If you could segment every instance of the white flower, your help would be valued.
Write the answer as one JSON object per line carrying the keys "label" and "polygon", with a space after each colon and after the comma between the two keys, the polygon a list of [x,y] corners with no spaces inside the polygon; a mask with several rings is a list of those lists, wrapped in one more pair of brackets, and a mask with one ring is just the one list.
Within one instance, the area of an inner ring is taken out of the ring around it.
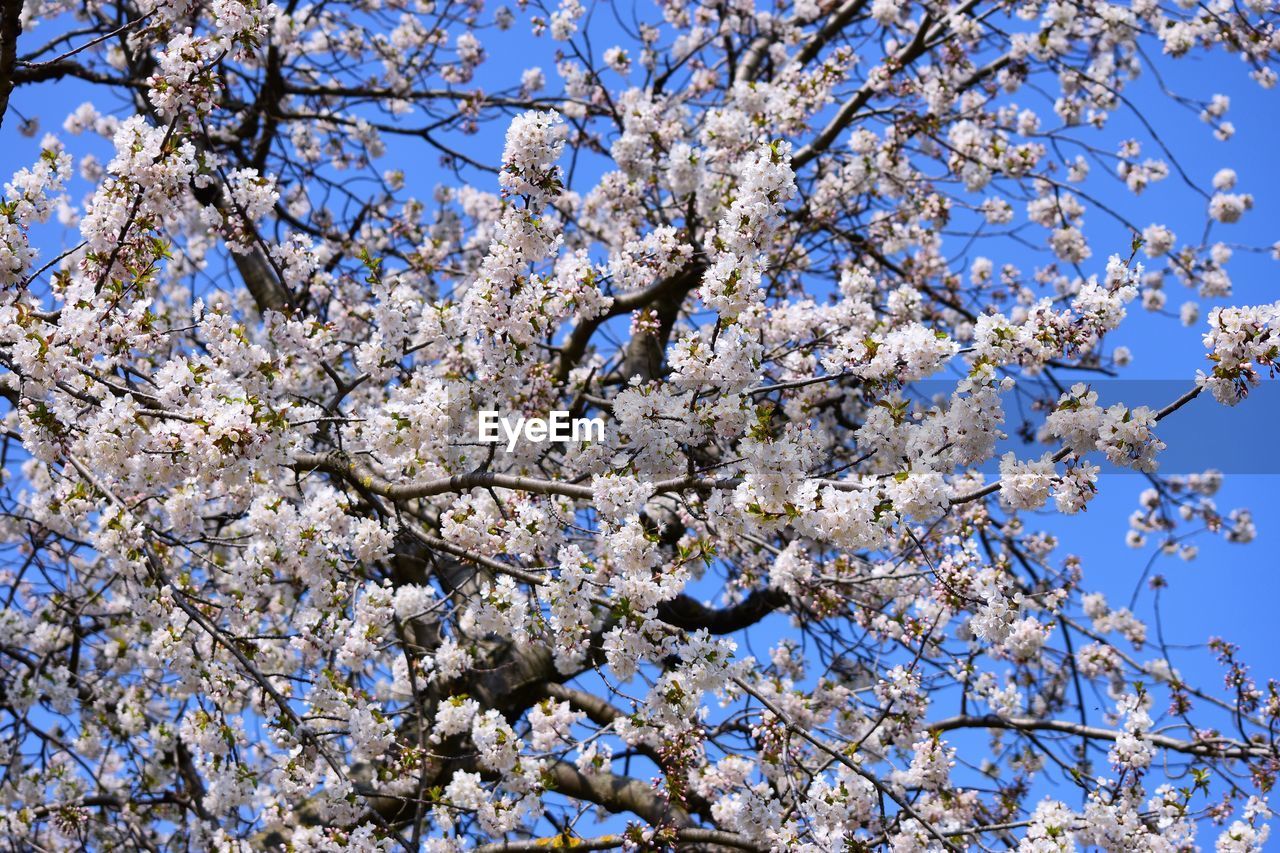
{"label": "white flower", "polygon": [[420,617],[430,612],[436,603],[434,590],[430,587],[413,584],[404,584],[396,588],[393,598],[393,606],[396,617],[403,622]]}
{"label": "white flower", "polygon": [[563,119],[554,111],[530,111],[516,117],[508,130],[502,157],[504,166],[498,180],[508,193],[533,196],[540,199],[555,194],[555,183],[559,178],[559,171],[555,164],[564,149]]}
{"label": "white flower", "polygon": [[476,699],[453,697],[439,704],[432,730],[433,740],[439,741],[466,731],[470,730],[473,720],[481,709]]}
{"label": "white flower", "polygon": [[545,75],[540,67],[532,67],[524,71],[521,76],[521,87],[524,92],[530,94],[536,93],[542,90],[545,86]]}
{"label": "white flower", "polygon": [[1008,452],[1000,459],[1000,498],[1012,509],[1038,509],[1046,502],[1056,477],[1055,467],[1050,454],[1046,454],[1039,460],[1018,461],[1014,453]]}
{"label": "white flower", "polygon": [[1235,223],[1243,216],[1244,212],[1251,209],[1253,205],[1253,196],[1249,194],[1241,194],[1218,192],[1211,198],[1209,206],[1209,214],[1213,219],[1223,223]]}
{"label": "white flower", "polygon": [[954,765],[955,749],[948,747],[937,737],[925,737],[912,744],[912,758],[908,770],[894,772],[895,781],[906,786],[922,788],[926,790],[939,790],[947,784],[950,770]]}
{"label": "white flower", "polygon": [[1124,717],[1123,733],[1119,735],[1109,753],[1109,761],[1118,767],[1140,770],[1147,768],[1150,764],[1155,751],[1145,735],[1152,725],[1152,721],[1146,709],[1151,700],[1130,694],[1122,698],[1117,711]]}
{"label": "white flower", "polygon": [[625,74],[629,71],[631,63],[630,57],[625,49],[616,46],[606,50],[603,57],[606,64],[615,71],[621,74]]}
{"label": "white flower", "polygon": [[1176,242],[1176,234],[1164,225],[1153,224],[1142,231],[1143,243],[1143,251],[1149,257],[1160,257],[1171,251]]}
{"label": "white flower", "polygon": [[1088,259],[1092,254],[1084,235],[1080,230],[1074,227],[1069,226],[1056,229],[1051,233],[1050,244],[1057,257],[1065,261],[1074,263]]}
{"label": "white flower", "polygon": [[609,521],[618,522],[642,510],[653,490],[652,486],[634,477],[607,474],[595,476],[592,481],[593,505],[603,518]]}

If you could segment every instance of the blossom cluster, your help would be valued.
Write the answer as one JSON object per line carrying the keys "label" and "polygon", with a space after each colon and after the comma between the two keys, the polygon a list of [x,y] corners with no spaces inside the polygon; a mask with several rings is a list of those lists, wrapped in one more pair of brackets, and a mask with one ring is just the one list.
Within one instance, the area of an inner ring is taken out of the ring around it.
{"label": "blossom cluster", "polygon": [[[4,476],[0,489],[0,833],[15,849],[470,850],[550,848],[935,851],[1003,845],[1025,851],[1263,849],[1279,759],[1280,684],[1257,679],[1227,640],[1209,644],[1227,687],[1189,682],[1196,667],[1159,618],[1160,590],[1187,577],[1155,562],[1248,543],[1259,535],[1252,513],[1229,505],[1221,472],[1165,473],[1161,424],[1202,393],[1234,406],[1276,366],[1280,306],[1230,307],[1238,245],[1221,234],[1264,207],[1230,167],[1203,176],[1155,136],[1115,139],[1135,78],[1209,48],[1244,61],[1243,85],[1274,86],[1280,19],[1268,4],[938,4],[663,0],[604,33],[605,4],[359,3],[276,5],[254,0],[183,0],[146,11],[93,0],[86,7],[27,3],[14,66],[1,68],[0,119],[45,81],[73,78],[103,95],[74,108],[5,185],[0,210],[0,383]],[[1103,597],[1052,515],[1084,511],[1116,468],[1144,475],[1122,544],[1151,554],[1133,601]],[[1203,326],[1208,366],[1161,408],[1101,399],[1097,379],[1149,355],[1129,318]],[[1193,183],[1204,231],[1140,217],[1120,241],[1098,229],[1102,181],[1147,205],[1155,186]],[[479,410],[534,417],[561,410],[602,419],[605,434],[571,442],[484,444],[474,430]],[[1232,137],[1230,96],[1180,97],[1213,140]]]}

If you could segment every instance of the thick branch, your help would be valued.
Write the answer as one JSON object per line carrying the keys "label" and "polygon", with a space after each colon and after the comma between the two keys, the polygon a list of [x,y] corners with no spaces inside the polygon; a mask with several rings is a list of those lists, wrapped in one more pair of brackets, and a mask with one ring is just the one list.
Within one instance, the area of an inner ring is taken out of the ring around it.
{"label": "thick branch", "polygon": [[687,595],[682,595],[658,605],[658,616],[665,623],[687,630],[706,629],[709,633],[718,635],[729,634],[750,627],[789,602],[788,596],[780,590],[770,588],[754,591],[745,599],[737,604],[721,609],[709,608]]}
{"label": "thick branch", "polygon": [[[287,309],[291,301],[288,293],[266,253],[263,241],[258,237],[253,243],[242,250],[231,252],[231,256],[246,287],[261,312],[272,310],[283,311]],[[247,232],[256,235],[256,228],[245,216],[243,211],[229,200],[229,194],[220,193],[214,184],[202,187],[193,185],[191,190],[197,201],[206,206],[214,206],[226,218],[239,221]]]}
{"label": "thick branch", "polygon": [[824,26],[809,39],[793,59],[794,65],[803,66],[817,56],[819,52],[851,22],[861,9],[866,6],[867,0],[847,0],[842,6],[831,14]]}
{"label": "thick branch", "polygon": [[[989,714],[956,716],[929,725],[929,731],[942,732],[960,729],[981,728],[1020,731],[1053,731],[1097,740],[1116,741],[1123,732],[1061,720],[1024,717],[1005,717]],[[1280,751],[1270,744],[1248,744],[1226,739],[1187,741],[1148,732],[1141,739],[1163,749],[1206,758],[1247,760],[1280,757]]]}
{"label": "thick branch", "polygon": [[378,495],[393,500],[409,500],[464,491],[475,488],[501,488],[544,495],[560,495],[573,498],[590,500],[594,494],[590,486],[481,471],[398,485],[358,469],[341,453],[324,454],[302,454],[295,458],[294,466],[298,471],[321,470],[347,479]]}
{"label": "thick branch", "polygon": [[21,15],[23,7],[23,0],[0,0],[0,126],[2,126],[10,95],[15,84],[14,78],[17,50],[17,40],[22,30]]}
{"label": "thick branch", "polygon": [[[504,842],[480,846],[475,849],[475,853],[544,853],[551,851],[592,851],[618,849],[627,845],[625,836],[613,834],[588,839],[562,836],[557,837]],[[766,849],[735,834],[718,830],[689,827],[676,831],[676,838],[682,844],[678,849],[685,849],[685,845],[699,845],[697,849],[706,849],[705,844],[740,850],[755,851]]]}
{"label": "thick branch", "polygon": [[660,797],[651,786],[637,779],[606,773],[583,774],[573,764],[558,762],[548,769],[547,776],[552,783],[556,792],[572,798],[592,802],[612,812],[630,811],[654,826],[673,824],[678,827],[688,827],[692,821],[685,810]]}
{"label": "thick branch", "polygon": [[[119,77],[93,70],[71,60],[57,60],[13,69],[8,75],[0,75],[0,90],[4,89],[6,80],[10,89],[15,86],[71,77],[93,83],[130,88],[141,90],[147,88],[143,78]],[[18,8],[22,6],[21,0],[17,0]],[[2,0],[7,4],[11,0]]]}
{"label": "thick branch", "polygon": [[678,305],[688,293],[698,282],[705,267],[700,264],[691,264],[675,274],[641,290],[615,297],[608,311],[598,317],[583,321],[574,327],[562,348],[556,370],[557,380],[563,382],[584,355],[592,337],[601,325],[607,320],[647,306],[656,301],[666,299],[676,299]]}

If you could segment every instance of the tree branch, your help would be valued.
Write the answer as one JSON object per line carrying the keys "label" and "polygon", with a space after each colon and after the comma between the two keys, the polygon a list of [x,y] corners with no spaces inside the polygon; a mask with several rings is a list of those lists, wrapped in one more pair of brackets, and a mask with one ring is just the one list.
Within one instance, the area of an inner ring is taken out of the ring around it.
{"label": "tree branch", "polygon": [[[931,732],[942,732],[960,729],[980,728],[1019,731],[1051,731],[1098,740],[1116,741],[1123,732],[1061,720],[1020,717],[1007,718],[992,714],[982,715],[964,715],[948,718],[928,725]],[[1139,738],[1160,748],[1204,758],[1249,760],[1280,757],[1280,751],[1270,744],[1248,744],[1226,739],[1187,741],[1158,734],[1146,733]]]}
{"label": "tree branch", "polygon": [[570,763],[556,762],[547,771],[547,776],[555,791],[566,796],[595,803],[613,812],[630,811],[654,826],[673,824],[678,828],[689,827],[692,819],[685,810],[658,795],[650,785],[634,778],[607,773],[584,774]]}
{"label": "tree branch", "polygon": [[10,95],[15,84],[14,76],[17,52],[17,40],[22,31],[21,13],[24,5],[23,0],[0,0],[0,126],[2,126]]}
{"label": "tree branch", "polygon": [[667,624],[687,630],[706,629],[710,634],[720,635],[733,633],[752,626],[774,611],[787,605],[790,600],[786,593],[774,588],[754,590],[746,599],[734,605],[721,609],[709,608],[687,595],[682,595],[658,605],[658,617]]}

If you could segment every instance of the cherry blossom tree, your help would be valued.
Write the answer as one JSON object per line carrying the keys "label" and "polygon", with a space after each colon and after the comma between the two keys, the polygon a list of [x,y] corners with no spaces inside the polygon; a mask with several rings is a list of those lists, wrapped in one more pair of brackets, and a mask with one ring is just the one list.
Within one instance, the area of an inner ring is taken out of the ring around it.
{"label": "cherry blossom tree", "polygon": [[[1240,59],[1233,86],[1275,86],[1280,14],[1268,0],[1090,2],[958,0],[661,0],[655,5],[425,0],[1,0],[0,119],[29,135],[32,154],[0,201],[0,384],[5,403],[0,660],[0,829],[11,849],[908,851],[977,849],[1262,850],[1279,758],[1280,685],[1256,683],[1231,642],[1213,642],[1226,683],[1189,684],[1131,606],[1107,601],[1051,528],[1052,516],[1085,511],[1107,467],[1145,478],[1131,543],[1193,557],[1186,530],[1248,543],[1252,517],[1216,508],[1221,474],[1162,472],[1160,426],[1201,393],[1233,406],[1276,364],[1278,306],[1229,307],[1231,247],[1218,238],[1254,206],[1230,168],[1203,185],[1155,129],[1114,146],[1108,120],[1144,114],[1128,94],[1136,78],[1206,50]],[[1095,384],[1130,361],[1123,321],[1137,309],[1203,328],[1207,360],[1162,407],[1101,403]],[[1091,168],[1129,194],[1162,180],[1182,181],[1205,212],[1203,233],[1176,235],[1160,215],[1131,222],[1092,191]],[[474,431],[479,410],[603,418],[604,440],[482,444]],[[1167,93],[1172,108],[1200,114],[1208,137],[1230,138],[1229,100]],[[92,94],[66,117],[16,108],[51,88]],[[494,43],[548,56],[545,70],[490,59]],[[1118,219],[1132,239],[1109,246],[1083,223]],[[1032,429],[1005,414],[1011,403],[1036,414]]]}

